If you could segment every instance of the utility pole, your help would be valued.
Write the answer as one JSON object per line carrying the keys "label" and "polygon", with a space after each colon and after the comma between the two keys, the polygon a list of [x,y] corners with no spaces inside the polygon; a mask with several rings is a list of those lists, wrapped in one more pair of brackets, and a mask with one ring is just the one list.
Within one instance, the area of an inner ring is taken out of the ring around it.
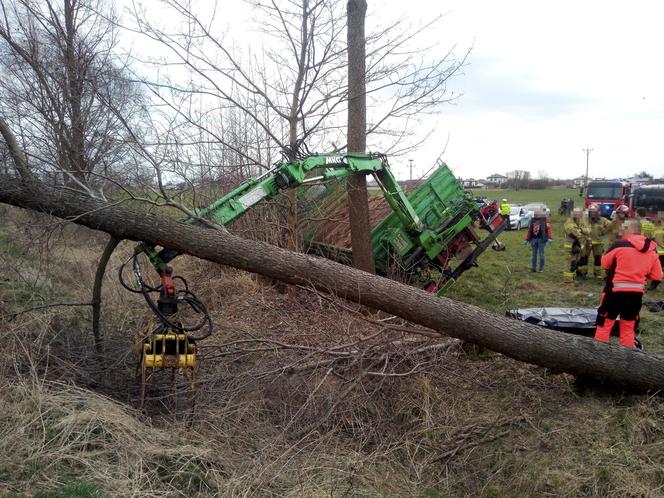
{"label": "utility pole", "polygon": [[[366,55],[365,22],[367,6],[366,0],[348,0],[347,5],[348,102],[347,149],[349,153],[366,151]],[[347,180],[347,186],[353,267],[371,273],[375,273],[375,265],[370,235],[371,231],[369,215],[368,198],[365,174],[351,175]]]}
{"label": "utility pole", "polygon": [[413,179],[413,160],[411,159],[409,159],[410,175],[410,181],[414,180]]}
{"label": "utility pole", "polygon": [[586,149],[581,149],[586,152],[586,169],[584,187],[584,192],[587,188],[588,184],[589,162],[589,158],[590,152],[591,152],[595,149],[589,148],[584,148]]}

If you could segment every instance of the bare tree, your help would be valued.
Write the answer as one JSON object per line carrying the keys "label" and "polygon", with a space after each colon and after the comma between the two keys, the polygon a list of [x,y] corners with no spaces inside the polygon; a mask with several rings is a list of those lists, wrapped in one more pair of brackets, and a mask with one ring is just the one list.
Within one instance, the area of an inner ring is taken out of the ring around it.
{"label": "bare tree", "polygon": [[[135,7],[136,25],[133,29],[166,48],[168,55],[152,61],[160,70],[145,79],[156,101],[170,110],[179,120],[180,143],[193,149],[206,144],[205,154],[197,162],[201,164],[214,157],[220,175],[239,170],[253,174],[283,153],[288,160],[310,150],[322,151],[346,149],[345,117],[348,101],[345,17],[340,10],[341,2],[331,0],[247,1],[257,12],[255,25],[261,27],[251,33],[253,47],[260,46],[258,52],[243,52],[229,37],[218,20],[219,12],[205,3],[196,12],[188,1],[167,0],[160,11],[160,19],[178,19],[177,25],[157,22],[150,11]],[[414,119],[425,112],[430,112],[454,97],[448,94],[446,84],[463,64],[466,54],[457,60],[451,51],[438,58],[419,54],[418,37],[432,24],[404,32],[399,21],[367,37],[366,96],[371,118],[366,128],[368,134],[377,138],[371,146],[383,145],[394,153],[407,146],[403,138],[415,134]],[[243,123],[241,134],[229,132],[238,121]],[[295,201],[291,197],[291,227],[294,222]],[[161,70],[174,65],[178,67],[177,73]],[[187,79],[182,78],[182,67],[188,70]]]}
{"label": "bare tree", "polygon": [[123,65],[114,54],[117,36],[113,12],[106,8],[102,0],[13,0],[2,3],[0,14],[0,66],[5,75],[0,81],[0,112],[18,133],[33,166],[56,182],[86,190],[92,185],[103,186],[102,178],[110,178],[119,165],[127,164],[127,151],[124,145],[127,139],[124,127],[109,107],[114,107],[128,122],[136,108],[140,94],[127,78]]}
{"label": "bare tree", "polygon": [[507,184],[511,186],[513,189],[518,190],[526,185],[530,179],[530,172],[526,170],[514,170],[507,173]]}
{"label": "bare tree", "polygon": [[644,170],[640,171],[642,172],[637,173],[637,177],[651,180],[654,178],[653,175]]}

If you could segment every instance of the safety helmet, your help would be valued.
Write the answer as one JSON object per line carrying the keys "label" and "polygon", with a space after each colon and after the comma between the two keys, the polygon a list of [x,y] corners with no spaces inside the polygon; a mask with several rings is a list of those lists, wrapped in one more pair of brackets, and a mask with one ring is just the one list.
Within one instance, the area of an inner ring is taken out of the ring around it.
{"label": "safety helmet", "polygon": [[615,211],[619,213],[622,213],[626,215],[629,213],[629,208],[627,205],[621,204],[623,205],[618,206]]}
{"label": "safety helmet", "polygon": [[504,199],[503,197],[502,202],[508,202],[508,201],[505,197]]}

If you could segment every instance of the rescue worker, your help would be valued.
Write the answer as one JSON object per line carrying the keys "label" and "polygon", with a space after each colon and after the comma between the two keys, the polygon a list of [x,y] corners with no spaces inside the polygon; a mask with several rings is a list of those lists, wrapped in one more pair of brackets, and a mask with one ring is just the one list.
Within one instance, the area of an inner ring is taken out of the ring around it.
{"label": "rescue worker", "polygon": [[595,335],[596,340],[609,343],[611,330],[619,315],[620,344],[633,349],[636,322],[642,305],[642,298],[645,291],[647,279],[651,280],[651,289],[655,289],[662,279],[662,268],[653,241],[641,235],[641,223],[637,220],[629,220],[625,222],[623,238],[612,244],[602,258],[602,266],[607,272],[607,280],[598,311]]}
{"label": "rescue worker", "polygon": [[655,219],[654,224],[653,238],[656,243],[657,247],[657,252],[660,258],[660,262],[664,264],[664,211],[658,211]]}
{"label": "rescue worker", "polygon": [[609,231],[611,224],[609,220],[600,215],[599,207],[593,203],[588,207],[588,220],[591,232],[591,264],[595,278],[604,278],[601,263],[601,258],[604,251],[604,237]]}
{"label": "rescue worker", "polygon": [[573,283],[577,276],[581,278],[586,278],[587,272],[588,255],[591,249],[590,228],[587,223],[583,220],[583,211],[579,208],[574,208],[570,218],[565,222],[564,227],[566,237],[566,241],[564,247],[567,253],[567,271],[563,272],[564,282],[569,283]]}
{"label": "rescue worker", "polygon": [[500,213],[506,221],[506,228],[509,230],[511,226],[510,221],[510,206],[507,199],[503,198],[505,199],[502,199],[502,203],[500,206]]}
{"label": "rescue worker", "polygon": [[650,238],[654,238],[654,230],[655,228],[653,223],[647,218],[646,213],[646,209],[641,207],[636,210],[639,222],[640,220],[641,226],[641,231],[642,229],[641,235]]}
{"label": "rescue worker", "polygon": [[609,243],[612,243],[616,241],[621,240],[622,236],[622,229],[623,225],[627,218],[629,214],[629,210],[628,206],[624,205],[620,205],[613,213],[613,219],[609,228]]}
{"label": "rescue worker", "polygon": [[[543,272],[543,268],[545,263],[545,244],[552,244],[552,227],[550,218],[547,217],[545,212],[539,209],[536,209],[532,218],[529,223],[524,242],[524,244],[530,243],[532,249],[531,272]],[[539,269],[537,269],[537,263],[539,253]]]}

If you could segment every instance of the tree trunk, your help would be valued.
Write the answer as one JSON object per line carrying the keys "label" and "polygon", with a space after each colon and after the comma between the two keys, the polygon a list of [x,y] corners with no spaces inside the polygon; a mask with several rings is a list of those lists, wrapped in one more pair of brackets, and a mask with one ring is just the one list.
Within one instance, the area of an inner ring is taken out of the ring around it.
{"label": "tree trunk", "polygon": [[99,261],[94,281],[92,297],[92,310],[93,314],[92,321],[92,326],[95,348],[100,355],[103,353],[103,337],[100,325],[102,297],[101,296],[103,284],[103,280],[108,262],[114,250],[120,242],[120,240],[111,236],[110,240],[107,243]]}
{"label": "tree trunk", "polygon": [[[349,153],[356,152],[365,152],[366,146],[366,91],[365,68],[365,19],[367,4],[365,0],[349,0],[347,6],[348,80],[348,114],[347,149]],[[354,267],[375,274],[375,266],[371,244],[368,199],[365,175],[356,175],[348,178],[347,182],[352,253]]]}
{"label": "tree trunk", "polygon": [[561,371],[592,377],[639,390],[658,390],[664,388],[664,358],[648,353],[636,352],[620,346],[601,343],[587,338],[569,335],[491,314],[477,307],[442,298],[411,287],[321,258],[292,252],[262,242],[247,240],[220,231],[206,229],[121,203],[110,204],[67,189],[58,189],[42,184],[31,187],[16,178],[0,176],[0,202],[51,214],[91,228],[104,231],[116,238],[152,243],[215,262],[279,279],[289,283],[305,285],[393,314],[448,335],[483,346],[516,359]]}

